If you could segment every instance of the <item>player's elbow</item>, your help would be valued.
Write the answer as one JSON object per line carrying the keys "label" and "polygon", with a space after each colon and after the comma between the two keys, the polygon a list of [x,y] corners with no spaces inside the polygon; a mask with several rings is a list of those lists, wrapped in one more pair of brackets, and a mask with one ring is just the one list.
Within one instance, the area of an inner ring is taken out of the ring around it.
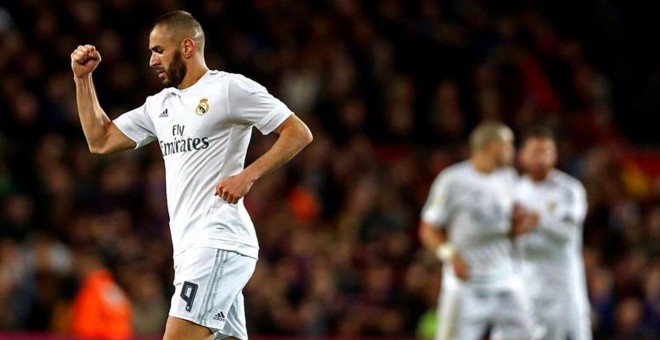
{"label": "player's elbow", "polygon": [[309,128],[304,122],[294,115],[293,115],[283,123],[281,127],[280,134],[285,134],[289,136],[293,139],[300,145],[301,149],[308,145],[313,141],[313,137],[312,133]]}
{"label": "player's elbow", "polygon": [[447,241],[447,234],[441,226],[426,222],[422,221],[419,226],[418,231],[418,236],[422,244],[428,249],[432,251],[435,251],[438,245],[443,243]]}
{"label": "player's elbow", "polygon": [[108,148],[103,144],[105,143],[100,143],[96,142],[88,141],[88,148],[91,154],[102,155],[102,154],[106,154],[110,152]]}
{"label": "player's elbow", "polygon": [[429,225],[425,222],[421,222],[418,228],[418,234],[419,240],[423,243],[421,244],[426,244],[430,241],[429,240],[433,238],[433,232]]}
{"label": "player's elbow", "polygon": [[301,141],[305,147],[306,146],[313,142],[313,138],[314,139],[313,135],[308,127],[305,125],[304,127],[303,125],[303,130],[301,133]]}
{"label": "player's elbow", "polygon": [[283,134],[288,134],[293,141],[298,145],[298,149],[301,150],[311,143],[313,140],[313,136],[309,128],[302,121],[298,120],[297,123],[292,125],[291,128],[283,130]]}
{"label": "player's elbow", "polygon": [[91,154],[100,155],[107,153],[101,148],[89,145],[89,150]]}

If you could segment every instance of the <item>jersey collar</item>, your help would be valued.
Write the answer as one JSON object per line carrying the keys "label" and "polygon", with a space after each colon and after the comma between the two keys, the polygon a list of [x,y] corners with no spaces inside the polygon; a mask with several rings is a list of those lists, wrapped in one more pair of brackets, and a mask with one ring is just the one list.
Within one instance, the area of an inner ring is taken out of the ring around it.
{"label": "jersey collar", "polygon": [[176,87],[172,87],[167,90],[171,94],[176,94],[176,95],[185,93],[190,92],[195,88],[209,81],[213,75],[220,73],[216,70],[212,70],[208,69],[200,78],[199,80],[190,86],[184,89],[179,89]]}

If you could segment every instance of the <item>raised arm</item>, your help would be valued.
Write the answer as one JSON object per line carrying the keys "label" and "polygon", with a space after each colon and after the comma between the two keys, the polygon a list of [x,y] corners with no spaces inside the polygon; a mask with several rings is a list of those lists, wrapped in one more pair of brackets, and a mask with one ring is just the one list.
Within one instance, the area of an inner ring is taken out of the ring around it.
{"label": "raised arm", "polygon": [[314,139],[307,125],[296,116],[291,114],[275,131],[280,136],[269,150],[246,168],[239,174],[222,179],[216,186],[216,190],[215,194],[221,197],[226,201],[234,204],[248,193],[252,185],[261,177],[277,168],[291,159]]}
{"label": "raised arm", "polygon": [[135,148],[136,143],[123,134],[112,122],[101,107],[96,94],[92,78],[92,73],[101,61],[100,54],[93,45],[78,46],[71,54],[71,65],[74,76],[74,80],[76,87],[76,95],[79,118],[91,153],[100,154]]}

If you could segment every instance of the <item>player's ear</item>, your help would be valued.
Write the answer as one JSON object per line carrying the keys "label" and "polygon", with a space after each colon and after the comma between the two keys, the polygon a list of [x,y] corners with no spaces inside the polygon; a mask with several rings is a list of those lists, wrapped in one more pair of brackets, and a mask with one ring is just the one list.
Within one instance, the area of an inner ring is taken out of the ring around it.
{"label": "player's ear", "polygon": [[194,40],[190,39],[191,38],[187,38],[182,41],[182,53],[186,59],[192,58],[192,57],[195,52],[196,46]]}

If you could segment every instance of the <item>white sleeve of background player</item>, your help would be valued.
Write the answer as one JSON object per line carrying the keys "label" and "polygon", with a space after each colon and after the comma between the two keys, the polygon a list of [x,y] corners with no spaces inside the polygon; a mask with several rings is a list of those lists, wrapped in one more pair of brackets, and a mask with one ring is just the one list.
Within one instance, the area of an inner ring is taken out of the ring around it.
{"label": "white sleeve of background player", "polygon": [[428,197],[422,211],[421,217],[422,221],[438,228],[445,228],[449,219],[451,202],[450,201],[450,177],[448,172],[442,172],[435,180],[432,186]]}
{"label": "white sleeve of background player", "polygon": [[581,183],[576,181],[563,184],[560,200],[557,204],[557,209],[553,212],[545,212],[540,215],[539,230],[559,242],[566,242],[576,235],[581,232],[583,223],[587,212],[587,203],[585,190]]}
{"label": "white sleeve of background player", "polygon": [[146,107],[146,103],[141,106],[125,113],[118,117],[113,122],[121,132],[136,143],[136,148],[138,148],[148,144],[157,138],[155,134],[155,128],[152,121],[147,113]]}
{"label": "white sleeve of background player", "polygon": [[228,111],[234,120],[242,124],[251,125],[255,126],[262,134],[266,135],[272,132],[284,122],[293,112],[282,102],[273,96],[262,86],[254,81],[242,76],[236,76],[228,82]]}

